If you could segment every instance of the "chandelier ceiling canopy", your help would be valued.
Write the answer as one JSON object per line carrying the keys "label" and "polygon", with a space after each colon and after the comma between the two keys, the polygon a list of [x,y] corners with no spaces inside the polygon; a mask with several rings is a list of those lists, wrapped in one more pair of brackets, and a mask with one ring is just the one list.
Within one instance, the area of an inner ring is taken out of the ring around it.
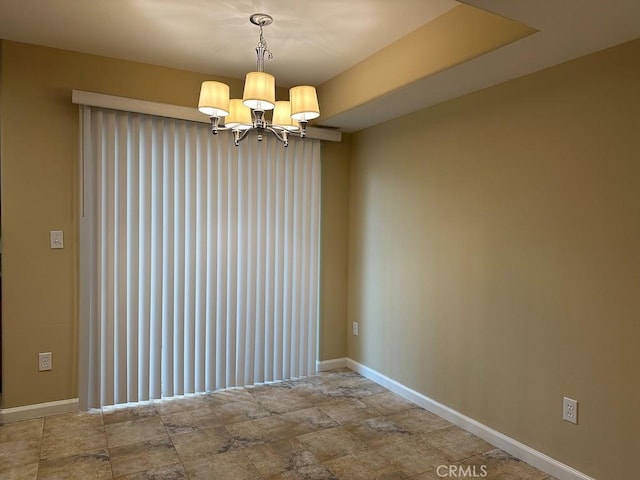
{"label": "chandelier ceiling canopy", "polygon": [[[289,88],[289,101],[275,101],[275,77],[264,71],[265,54],[270,61],[273,57],[263,34],[263,28],[274,21],[270,14],[256,13],[250,16],[250,22],[259,27],[259,40],[256,48],[257,62],[256,71],[246,73],[242,99],[229,99],[229,85],[216,81],[206,81],[202,83],[198,106],[199,111],[210,117],[213,135],[222,130],[232,130],[236,147],[252,130],[258,134],[258,140],[262,140],[265,132],[273,133],[286,147],[288,143],[288,135],[294,133],[304,138],[308,121],[318,117],[320,113],[315,87],[306,85]],[[266,118],[265,112],[273,110],[271,121]]]}

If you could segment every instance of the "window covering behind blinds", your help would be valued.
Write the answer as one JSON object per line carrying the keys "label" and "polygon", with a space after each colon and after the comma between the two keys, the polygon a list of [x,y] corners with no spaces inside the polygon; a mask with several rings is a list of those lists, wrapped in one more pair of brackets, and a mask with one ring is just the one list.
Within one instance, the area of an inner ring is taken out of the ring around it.
{"label": "window covering behind blinds", "polygon": [[249,137],[238,149],[224,132],[214,138],[206,124],[84,106],[83,111],[83,216],[81,222],[81,321],[87,342],[88,362],[81,366],[81,391],[90,407],[146,400],[307,375],[315,372],[318,305],[320,200],[320,141],[292,138],[288,149],[267,135],[262,143]]}

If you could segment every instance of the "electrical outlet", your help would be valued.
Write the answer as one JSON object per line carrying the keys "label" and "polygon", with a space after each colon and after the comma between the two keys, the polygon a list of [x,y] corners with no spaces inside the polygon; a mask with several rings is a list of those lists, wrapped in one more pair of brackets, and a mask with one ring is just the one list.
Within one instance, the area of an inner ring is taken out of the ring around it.
{"label": "electrical outlet", "polygon": [[52,356],[51,352],[46,352],[44,353],[39,353],[39,371],[47,371],[52,370]]}
{"label": "electrical outlet", "polygon": [[563,420],[576,424],[578,423],[578,401],[565,397],[563,397]]}
{"label": "electrical outlet", "polygon": [[357,322],[353,322],[352,325],[352,333],[354,336],[358,336],[359,334],[359,323]]}

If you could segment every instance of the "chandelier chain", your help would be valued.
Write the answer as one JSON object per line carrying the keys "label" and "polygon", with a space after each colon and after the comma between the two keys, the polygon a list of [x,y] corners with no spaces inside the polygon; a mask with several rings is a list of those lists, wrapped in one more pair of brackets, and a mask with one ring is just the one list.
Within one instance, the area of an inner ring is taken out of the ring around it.
{"label": "chandelier chain", "polygon": [[259,39],[258,44],[256,48],[257,62],[257,71],[264,72],[264,65],[265,53],[267,56],[267,58],[270,62],[273,58],[273,54],[269,49],[265,38],[263,32],[263,24],[262,22],[258,24],[259,28]]}
{"label": "chandelier chain", "polygon": [[264,51],[267,55],[268,60],[272,60],[273,59],[273,55],[271,51],[269,50],[266,39],[264,37],[263,30],[263,26],[259,24],[259,40],[258,47],[264,49]]}

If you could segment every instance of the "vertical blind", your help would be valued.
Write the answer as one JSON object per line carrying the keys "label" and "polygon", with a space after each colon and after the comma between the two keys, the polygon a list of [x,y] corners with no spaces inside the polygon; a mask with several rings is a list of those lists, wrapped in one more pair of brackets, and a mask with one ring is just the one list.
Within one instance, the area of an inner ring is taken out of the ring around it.
{"label": "vertical blind", "polygon": [[213,137],[207,124],[84,106],[82,110],[83,186],[83,207],[81,223],[81,320],[86,333],[87,365],[81,365],[87,407],[125,403],[309,375],[315,372],[318,305],[320,197],[320,141],[292,138],[287,149],[268,135],[261,143],[250,137],[237,148],[225,132]]}

